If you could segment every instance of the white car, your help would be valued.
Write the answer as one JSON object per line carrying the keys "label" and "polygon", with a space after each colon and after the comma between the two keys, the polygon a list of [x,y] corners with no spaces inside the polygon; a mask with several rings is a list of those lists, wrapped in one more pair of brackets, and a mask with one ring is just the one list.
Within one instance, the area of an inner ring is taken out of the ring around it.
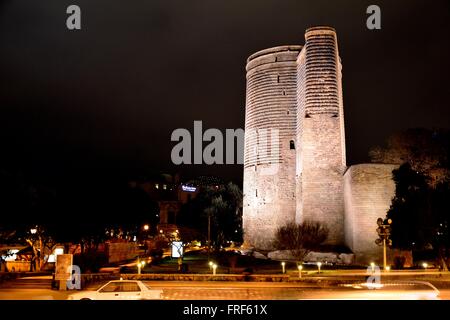
{"label": "white car", "polygon": [[68,300],[143,300],[162,299],[162,290],[150,289],[140,281],[128,280],[118,280],[116,281],[111,281],[101,287],[95,291],[82,291],[69,295]]}

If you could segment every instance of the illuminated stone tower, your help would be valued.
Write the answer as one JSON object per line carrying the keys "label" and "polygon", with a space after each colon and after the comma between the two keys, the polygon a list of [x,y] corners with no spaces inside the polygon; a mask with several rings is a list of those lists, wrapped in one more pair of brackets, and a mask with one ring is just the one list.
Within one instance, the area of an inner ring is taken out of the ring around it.
{"label": "illuminated stone tower", "polygon": [[244,192],[243,215],[244,239],[247,244],[262,249],[271,249],[274,236],[277,227],[283,225],[288,221],[294,221],[296,212],[295,189],[295,151],[297,87],[297,68],[296,61],[302,46],[281,46],[260,51],[248,57],[246,69],[247,77],[244,166]]}
{"label": "illuminated stone tower", "polygon": [[260,51],[250,56],[247,61],[247,79],[244,166],[244,195],[243,222],[245,244],[258,250],[271,250],[276,230],[288,222],[319,221],[330,229],[328,244],[345,245],[355,254],[355,263],[366,264],[380,259],[380,248],[376,246],[376,220],[387,213],[395,190],[395,184],[392,178],[392,170],[397,166],[384,164],[360,164],[346,168],[346,159],[341,65],[335,29],[328,27],[313,27],[305,31],[305,46],[281,46]]}
{"label": "illuminated stone tower", "polygon": [[300,222],[307,220],[318,221],[328,226],[330,232],[327,243],[334,244],[344,244],[344,212],[343,175],[346,168],[345,143],[341,75],[341,67],[335,29],[328,27],[315,27],[307,30],[305,34],[306,45],[300,54],[297,63],[298,67],[297,136],[298,141],[296,179],[297,195],[297,213],[296,220]]}

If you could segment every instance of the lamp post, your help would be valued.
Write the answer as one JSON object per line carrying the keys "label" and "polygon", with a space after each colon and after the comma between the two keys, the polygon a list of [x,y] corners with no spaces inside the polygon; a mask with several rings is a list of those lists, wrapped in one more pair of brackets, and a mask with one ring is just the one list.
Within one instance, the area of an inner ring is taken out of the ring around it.
{"label": "lamp post", "polygon": [[216,275],[216,272],[217,266],[218,265],[214,264],[212,266],[213,271],[213,275]]}
{"label": "lamp post", "polygon": [[282,269],[282,273],[285,274],[285,262],[283,262],[281,263]]}
{"label": "lamp post", "polygon": [[141,264],[139,259],[138,258],[137,266],[138,270],[138,273],[140,276],[141,272]]}
{"label": "lamp post", "polygon": [[322,272],[321,271],[321,269],[322,263],[320,262],[317,263],[318,269],[318,273]]}
{"label": "lamp post", "polygon": [[139,275],[141,274],[141,270],[145,265],[145,261],[140,261],[140,259],[138,259],[137,265],[138,269],[138,273]]}
{"label": "lamp post", "polygon": [[208,229],[207,233],[208,239],[208,260],[210,259],[211,239],[211,214],[208,210]]}
{"label": "lamp post", "polygon": [[303,266],[302,268],[302,265],[298,265],[299,277],[300,278],[302,278],[302,274],[301,274]]}

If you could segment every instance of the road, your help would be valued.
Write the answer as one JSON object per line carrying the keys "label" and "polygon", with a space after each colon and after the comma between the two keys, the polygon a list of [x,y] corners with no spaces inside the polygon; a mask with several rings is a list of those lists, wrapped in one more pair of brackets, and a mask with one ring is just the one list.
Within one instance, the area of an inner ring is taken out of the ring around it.
{"label": "road", "polygon": [[[332,288],[315,288],[299,286],[295,284],[277,283],[241,283],[225,282],[221,283],[213,282],[181,282],[147,281],[146,284],[155,289],[162,289],[164,293],[164,299],[171,300],[287,300],[310,299],[340,299],[363,300],[381,299],[385,300],[398,299],[402,300],[433,299],[443,299],[450,300],[450,289],[440,290],[439,297],[431,288],[416,286],[391,286],[381,289],[374,289],[346,287]],[[0,289],[0,300],[65,300],[70,292],[62,292],[45,289]]]}

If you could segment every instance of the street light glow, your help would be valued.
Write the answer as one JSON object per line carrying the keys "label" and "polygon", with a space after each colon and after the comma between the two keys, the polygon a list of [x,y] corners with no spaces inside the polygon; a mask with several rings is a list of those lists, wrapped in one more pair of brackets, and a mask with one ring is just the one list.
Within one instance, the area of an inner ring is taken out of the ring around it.
{"label": "street light glow", "polygon": [[147,224],[143,226],[143,229],[146,231],[150,230],[149,229],[149,225]]}

